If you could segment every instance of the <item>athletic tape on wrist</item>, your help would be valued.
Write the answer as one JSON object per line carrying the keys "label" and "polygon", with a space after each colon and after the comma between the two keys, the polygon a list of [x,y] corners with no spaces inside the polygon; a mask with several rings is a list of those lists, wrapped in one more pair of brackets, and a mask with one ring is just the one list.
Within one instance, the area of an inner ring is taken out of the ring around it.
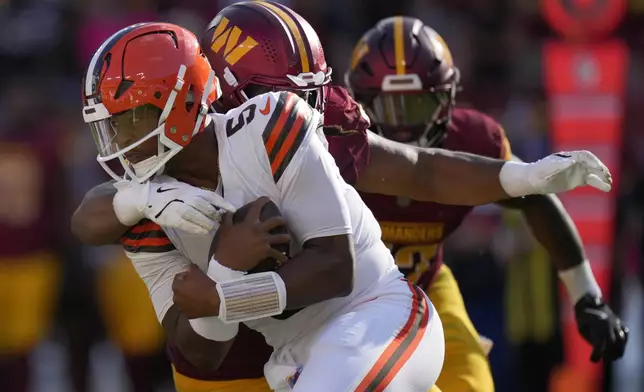
{"label": "athletic tape on wrist", "polygon": [[596,297],[602,297],[602,292],[595,278],[588,260],[585,260],[577,266],[561,271],[558,274],[560,278],[567,290],[569,298],[573,305],[577,303],[581,298],[587,294],[590,294]]}
{"label": "athletic tape on wrist", "polygon": [[207,274],[210,278],[216,282],[226,281],[240,278],[246,275],[246,272],[242,271],[233,270],[220,264],[213,256],[210,260],[208,267]]}
{"label": "athletic tape on wrist", "polygon": [[502,187],[507,194],[512,197],[519,197],[535,193],[536,191],[530,182],[529,176],[530,168],[529,163],[511,161],[507,161],[502,167],[499,173],[499,180]]}
{"label": "athletic tape on wrist", "polygon": [[240,278],[218,282],[217,289],[220,299],[219,319],[224,323],[243,322],[281,314],[286,307],[286,288],[282,279],[276,272],[265,272],[246,275]]}

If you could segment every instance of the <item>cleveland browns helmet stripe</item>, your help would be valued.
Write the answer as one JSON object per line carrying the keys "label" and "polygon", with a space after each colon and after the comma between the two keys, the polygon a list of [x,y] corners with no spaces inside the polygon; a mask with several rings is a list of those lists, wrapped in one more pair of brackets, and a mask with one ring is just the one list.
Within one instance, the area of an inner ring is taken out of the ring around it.
{"label": "cleveland browns helmet stripe", "polygon": [[275,13],[288,27],[292,35],[298,49],[303,73],[310,72],[310,68],[308,56],[305,44],[303,40],[301,32],[298,26],[292,17],[277,4],[260,1],[257,3]]}
{"label": "cleveland browns helmet stripe", "polygon": [[393,23],[394,55],[395,59],[395,67],[397,75],[404,75],[406,66],[405,55],[405,42],[403,36],[404,36],[403,19],[400,15],[394,18]]}
{"label": "cleveland browns helmet stripe", "polygon": [[[308,113],[306,105],[304,101],[298,99],[294,93],[288,92],[281,92],[279,102],[284,102],[280,107],[279,103],[272,117],[264,131],[263,136],[274,180],[277,184],[302,142],[306,134],[306,130],[310,126],[311,117]],[[278,113],[278,109],[282,107]]]}
{"label": "cleveland browns helmet stripe", "polygon": [[145,218],[125,233],[121,239],[121,243],[126,251],[132,253],[146,252],[149,253],[162,253],[174,250],[174,246],[161,227],[157,224]]}
{"label": "cleveland browns helmet stripe", "polygon": [[85,87],[84,92],[85,99],[94,99],[96,104],[100,102],[100,95],[97,90],[103,68],[104,62],[110,60],[106,56],[117,42],[126,34],[135,29],[149,23],[141,23],[126,27],[116,32],[99,47],[93,56],[88,67],[84,82]]}
{"label": "cleveland browns helmet stripe", "polygon": [[369,372],[355,390],[356,392],[379,391],[383,391],[398,373],[418,346],[427,327],[431,311],[429,308],[426,298],[421,289],[409,282],[408,282],[410,290],[412,291],[413,301],[411,312],[408,320],[401,330],[373,366]]}

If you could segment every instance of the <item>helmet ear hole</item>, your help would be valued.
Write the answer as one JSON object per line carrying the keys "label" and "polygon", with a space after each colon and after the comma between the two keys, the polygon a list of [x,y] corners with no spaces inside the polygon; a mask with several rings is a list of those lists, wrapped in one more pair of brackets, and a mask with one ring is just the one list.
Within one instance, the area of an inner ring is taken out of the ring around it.
{"label": "helmet ear hole", "polygon": [[122,79],[117,88],[113,99],[117,99],[123,95],[134,83],[134,82],[130,80]]}
{"label": "helmet ear hole", "polygon": [[189,112],[193,109],[194,105],[194,87],[195,86],[192,85],[188,86],[188,91],[186,95],[185,102],[185,108],[187,112]]}

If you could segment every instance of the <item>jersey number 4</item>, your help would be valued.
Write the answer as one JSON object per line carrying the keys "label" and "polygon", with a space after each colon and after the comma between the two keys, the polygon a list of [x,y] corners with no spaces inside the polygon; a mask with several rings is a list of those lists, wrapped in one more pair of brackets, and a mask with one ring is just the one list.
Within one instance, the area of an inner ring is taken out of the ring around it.
{"label": "jersey number 4", "polygon": [[242,111],[236,119],[234,118],[229,119],[226,124],[226,131],[228,138],[234,134],[240,130],[246,125],[250,124],[255,117],[256,105],[254,104],[250,104]]}

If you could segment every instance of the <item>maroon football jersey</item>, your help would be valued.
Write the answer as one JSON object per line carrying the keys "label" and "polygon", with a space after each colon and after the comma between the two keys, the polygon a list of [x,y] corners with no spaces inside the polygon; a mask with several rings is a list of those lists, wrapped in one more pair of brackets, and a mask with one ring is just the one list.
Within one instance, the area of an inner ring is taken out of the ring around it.
{"label": "maroon football jersey", "polygon": [[[442,243],[463,221],[472,208],[464,206],[454,206],[425,202],[416,202],[407,198],[361,193],[362,198],[380,223],[382,231],[382,239],[390,248],[401,271],[413,282],[425,288],[429,285],[443,261],[442,252]],[[446,137],[441,147],[450,150],[467,152],[495,158],[508,159],[511,153],[502,128],[498,123],[483,113],[474,110],[458,109],[453,110],[450,124],[447,130]]]}

